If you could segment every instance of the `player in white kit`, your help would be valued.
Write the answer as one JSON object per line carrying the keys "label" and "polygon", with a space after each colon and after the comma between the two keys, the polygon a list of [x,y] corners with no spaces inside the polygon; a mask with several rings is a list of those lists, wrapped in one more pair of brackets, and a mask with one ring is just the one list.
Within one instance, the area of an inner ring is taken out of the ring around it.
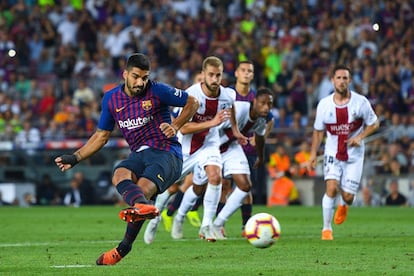
{"label": "player in white kit", "polygon": [[203,186],[198,174],[193,174],[193,181],[194,185],[186,191],[181,204],[174,219],[171,231],[171,236],[175,239],[182,238],[182,226],[186,214],[194,204],[198,197],[205,191],[203,206],[203,216],[200,231],[207,241],[216,241],[212,232],[212,224],[221,194],[221,182],[222,176],[221,172],[222,164],[219,146],[220,146],[218,130],[229,118],[232,128],[233,135],[243,143],[247,143],[247,138],[240,133],[236,120],[234,103],[236,95],[233,89],[224,87],[220,85],[223,73],[223,65],[221,60],[215,57],[208,57],[203,61],[202,71],[204,75],[204,82],[196,84],[187,89],[188,93],[194,96],[201,103],[191,122],[188,123],[180,129],[183,136],[181,140],[183,153],[183,170],[182,177],[193,171],[195,166],[201,167],[207,176],[208,180],[208,184]]}
{"label": "player in white kit", "polygon": [[318,104],[316,112],[312,142],[311,155],[308,164],[310,169],[316,167],[317,157],[317,153],[326,132],[327,136],[324,149],[324,178],[326,185],[326,192],[322,198],[323,221],[322,240],[333,240],[332,225],[332,221],[335,205],[335,201],[338,191],[340,191],[340,201],[334,219],[335,224],[340,224],[344,222],[346,218],[348,209],[348,205],[351,205],[358,190],[362,174],[364,158],[364,144],[363,139],[373,133],[379,126],[379,121],[370,103],[367,98],[355,92],[350,90],[349,86],[351,81],[351,73],[349,68],[343,65],[337,65],[333,70],[332,82],[334,86],[334,93],[322,99]]}
{"label": "player in white kit", "polygon": [[[223,178],[234,178],[235,186],[222,209],[218,214],[213,224],[213,232],[216,239],[225,239],[224,228],[224,224],[229,218],[242,204],[244,200],[249,193],[252,186],[250,175],[250,170],[249,163],[241,145],[235,140],[227,123],[227,128],[220,129],[220,140],[221,144],[220,148],[223,165]],[[240,101],[236,101],[236,116],[239,128],[243,135],[254,133],[257,158],[254,164],[255,168],[264,162],[264,154],[265,136],[268,124],[267,119],[270,111],[273,105],[273,93],[269,88],[262,87],[257,90],[253,102]]]}

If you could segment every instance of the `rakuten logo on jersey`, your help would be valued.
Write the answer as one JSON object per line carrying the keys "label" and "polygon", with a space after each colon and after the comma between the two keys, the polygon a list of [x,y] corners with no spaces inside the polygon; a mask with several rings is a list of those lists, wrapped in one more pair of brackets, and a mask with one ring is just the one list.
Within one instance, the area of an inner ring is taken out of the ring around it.
{"label": "rakuten logo on jersey", "polygon": [[153,116],[150,116],[146,117],[142,117],[144,118],[139,117],[134,119],[128,119],[124,121],[118,120],[119,128],[123,128],[132,129],[141,127],[145,125],[152,120],[153,120]]}

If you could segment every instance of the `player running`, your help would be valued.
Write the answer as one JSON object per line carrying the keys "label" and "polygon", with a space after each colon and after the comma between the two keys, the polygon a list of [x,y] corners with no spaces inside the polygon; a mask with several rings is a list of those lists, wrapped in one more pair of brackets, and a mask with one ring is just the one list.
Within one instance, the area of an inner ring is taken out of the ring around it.
{"label": "player running", "polygon": [[343,65],[337,65],[333,70],[332,82],[334,86],[334,93],[322,99],[317,106],[312,142],[310,158],[308,164],[308,169],[315,168],[317,160],[317,153],[326,131],[327,137],[324,150],[324,178],[326,185],[326,192],[322,198],[323,221],[322,240],[333,240],[332,224],[332,220],[334,212],[335,200],[339,189],[340,192],[340,201],[334,219],[335,224],[342,224],[347,217],[348,205],[351,205],[358,190],[362,174],[365,149],[363,139],[373,133],[379,126],[379,121],[370,103],[366,97],[362,95],[350,90],[349,86],[351,82],[351,73],[349,68]]}

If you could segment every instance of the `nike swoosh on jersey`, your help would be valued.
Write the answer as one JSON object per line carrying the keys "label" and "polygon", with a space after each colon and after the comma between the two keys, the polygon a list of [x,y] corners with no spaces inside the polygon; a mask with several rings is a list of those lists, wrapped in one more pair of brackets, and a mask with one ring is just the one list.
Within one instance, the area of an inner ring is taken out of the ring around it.
{"label": "nike swoosh on jersey", "polygon": [[116,108],[115,110],[117,113],[121,111],[126,107],[124,106],[120,108]]}
{"label": "nike swoosh on jersey", "polygon": [[164,180],[160,174],[158,174],[157,177],[158,178],[163,182],[164,182]]}

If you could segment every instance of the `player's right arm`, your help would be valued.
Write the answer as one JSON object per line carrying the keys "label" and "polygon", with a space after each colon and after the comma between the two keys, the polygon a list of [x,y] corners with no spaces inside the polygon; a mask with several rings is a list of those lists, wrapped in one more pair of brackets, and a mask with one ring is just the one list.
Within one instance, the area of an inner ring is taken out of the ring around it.
{"label": "player's right arm", "polygon": [[317,153],[320,146],[322,142],[324,135],[324,130],[318,130],[314,129],[312,138],[312,142],[309,160],[308,161],[307,168],[308,170],[312,170],[316,167],[317,159]]}
{"label": "player's right arm", "polygon": [[191,121],[186,123],[180,130],[183,135],[201,132],[203,131],[219,125],[230,118],[230,111],[226,109],[222,110],[220,110],[215,116],[213,119],[202,122],[193,122]]}
{"label": "player's right arm", "polygon": [[60,169],[63,172],[72,168],[78,163],[83,160],[88,158],[98,151],[106,144],[109,139],[111,132],[109,131],[98,129],[88,140],[85,145],[84,145],[72,154],[70,155],[63,155],[56,158],[55,161],[56,164]]}

